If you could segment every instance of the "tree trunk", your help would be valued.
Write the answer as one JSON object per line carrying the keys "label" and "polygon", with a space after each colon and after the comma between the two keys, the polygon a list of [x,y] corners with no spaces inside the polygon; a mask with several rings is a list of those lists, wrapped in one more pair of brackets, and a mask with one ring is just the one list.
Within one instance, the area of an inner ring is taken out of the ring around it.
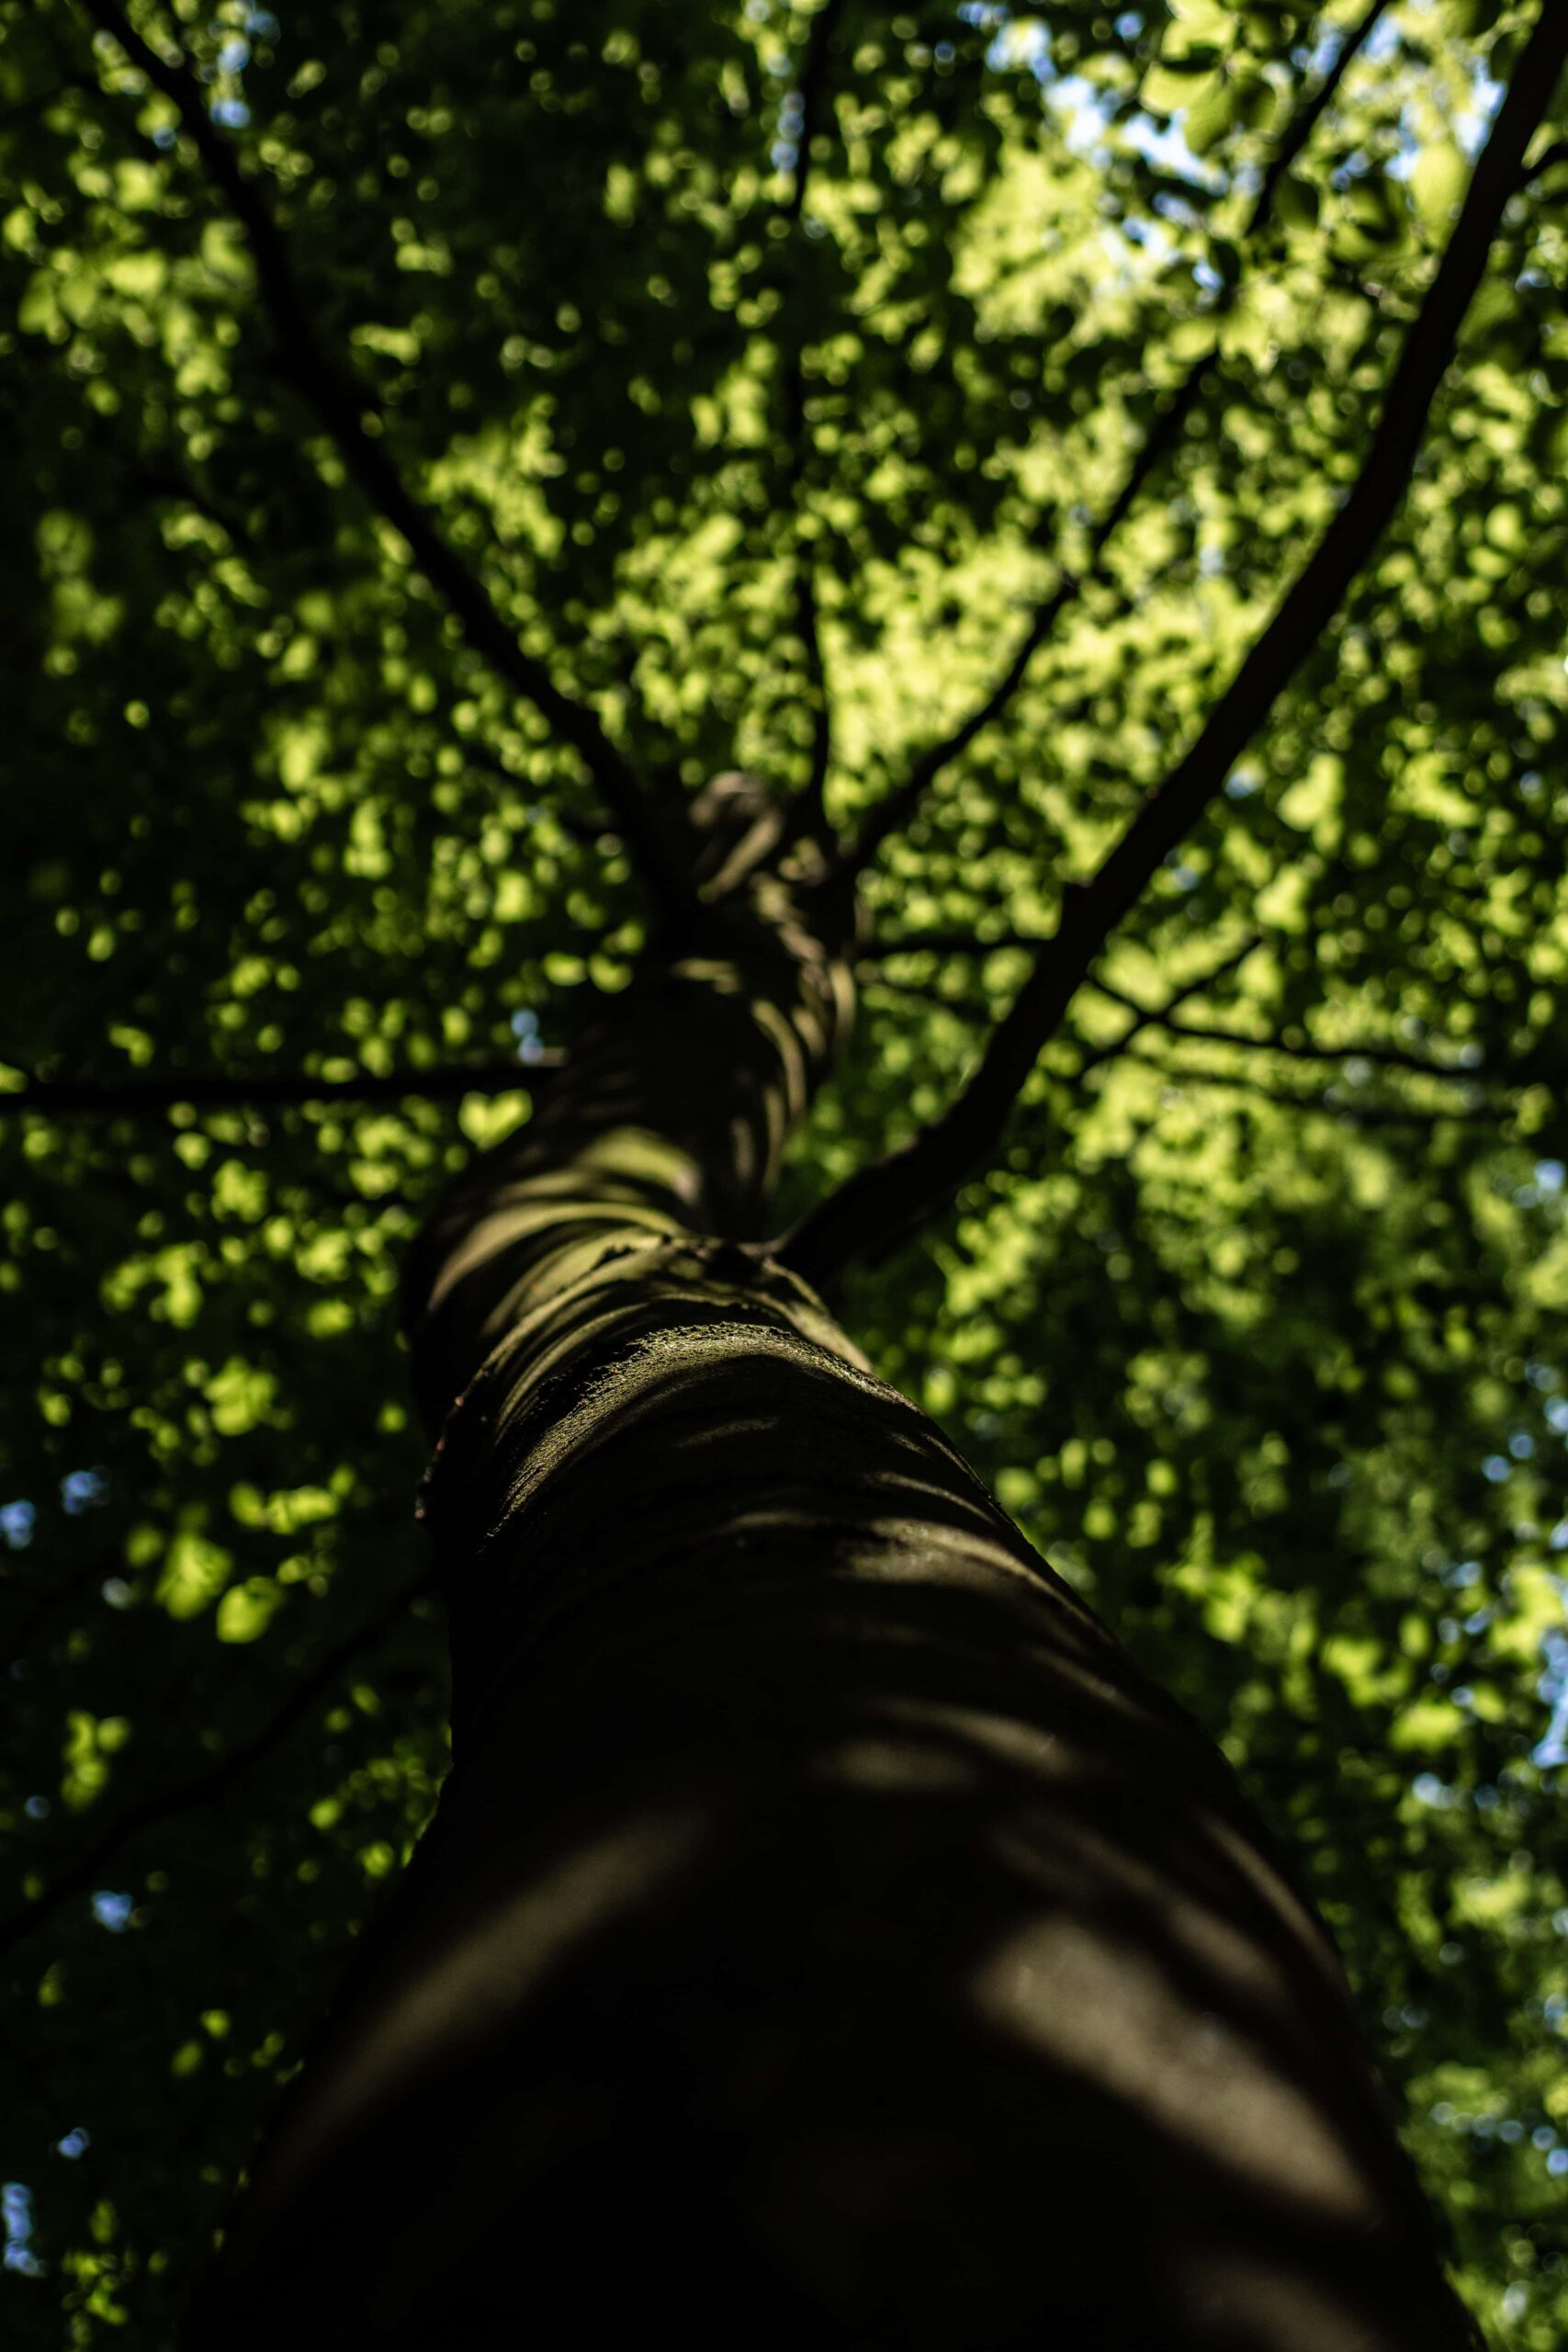
{"label": "tree trunk", "polygon": [[416,1385],[439,1439],[424,1504],[452,1609],[455,1769],[406,1881],[364,1940],[197,2303],[188,2343],[203,2348],[608,2344],[646,2326],[695,2346],[1104,2347],[1106,2352],[1444,2352],[1474,2340],[1441,2278],[1430,2222],[1371,2074],[1327,1937],[1273,1856],[1223,1760],[1024,1542],[938,1430],[874,1376],[815,1295],[754,1249],[781,1150],[848,1017],[847,947],[802,919],[761,820],[732,857],[713,937],[682,958],[653,959],[515,1140],[479,1161],[433,1220],[409,1276]]}

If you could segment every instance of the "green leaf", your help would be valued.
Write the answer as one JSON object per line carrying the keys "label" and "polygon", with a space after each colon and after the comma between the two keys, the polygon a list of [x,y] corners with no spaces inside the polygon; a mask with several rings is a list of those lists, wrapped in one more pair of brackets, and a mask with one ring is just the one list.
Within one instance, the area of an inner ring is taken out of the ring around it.
{"label": "green leaf", "polygon": [[1220,69],[1202,83],[1191,99],[1182,127],[1188,145],[1195,155],[1203,156],[1223,138],[1238,118],[1244,99],[1244,85]]}
{"label": "green leaf", "polygon": [[1171,18],[1161,43],[1161,61],[1174,64],[1180,59],[1201,54],[1206,61],[1227,49],[1236,35],[1235,17],[1223,0],[1172,0]]}
{"label": "green leaf", "polygon": [[1278,93],[1270,81],[1260,73],[1238,76],[1236,85],[1238,118],[1248,130],[1265,129],[1273,119],[1278,103]]}
{"label": "green leaf", "polygon": [[1143,77],[1139,93],[1141,104],[1154,113],[1174,114],[1190,106],[1203,85],[1203,77],[1212,72],[1213,59],[1206,57],[1190,64],[1159,62],[1150,66]]}
{"label": "green leaf", "polygon": [[1279,182],[1274,199],[1275,214],[1281,227],[1289,232],[1306,232],[1316,227],[1321,213],[1321,198],[1317,187],[1302,174],[1292,171],[1285,174]]}
{"label": "green leaf", "polygon": [[233,1555],[191,1527],[177,1532],[168,1548],[153,1597],[170,1617],[179,1620],[193,1618],[210,1608],[229,1580],[233,1566]]}
{"label": "green leaf", "polygon": [[1469,176],[1468,162],[1455,142],[1440,140],[1424,147],[1413,169],[1409,183],[1416,211],[1423,223],[1438,236],[1446,233],[1463,198]]}
{"label": "green leaf", "polygon": [[227,1589],[219,1605],[215,1627],[219,1641],[229,1644],[243,1644],[255,1641],[263,1635],[287,1597],[283,1588],[273,1578],[251,1577]]}

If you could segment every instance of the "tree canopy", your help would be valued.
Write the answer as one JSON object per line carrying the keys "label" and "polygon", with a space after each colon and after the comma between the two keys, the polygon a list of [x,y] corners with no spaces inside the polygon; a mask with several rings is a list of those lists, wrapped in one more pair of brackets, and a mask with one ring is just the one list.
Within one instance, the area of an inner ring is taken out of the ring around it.
{"label": "tree canopy", "polygon": [[[1568,1892],[1556,1806],[1568,1788],[1567,881],[1568,100],[1519,81],[1538,9],[1490,0],[1062,0],[1044,6],[620,0],[609,28],[562,0],[334,0],[297,17],[229,1],[0,0],[0,563],[7,854],[1,865],[0,1642],[6,1660],[5,2327],[17,2345],[161,2343],[333,1968],[426,1819],[446,1762],[442,1631],[412,1517],[421,1458],[396,1338],[400,1257],[447,1173],[516,1122],[680,895],[682,808],[716,772],[754,772],[837,840],[863,906],[859,1024],[785,1177],[791,1219],[942,1120],[1123,840],[1268,642],[1290,657],[1146,879],[1085,952],[953,1204],[824,1263],[875,1368],[941,1419],[1025,1531],[1225,1747],[1333,1921],[1474,2310],[1507,2352],[1552,2352],[1568,2332]],[[1310,556],[1386,492],[1391,506],[1310,628],[1269,629]],[[1490,127],[1529,99],[1523,150],[1475,237]],[[1430,416],[1395,404],[1426,350]]]}

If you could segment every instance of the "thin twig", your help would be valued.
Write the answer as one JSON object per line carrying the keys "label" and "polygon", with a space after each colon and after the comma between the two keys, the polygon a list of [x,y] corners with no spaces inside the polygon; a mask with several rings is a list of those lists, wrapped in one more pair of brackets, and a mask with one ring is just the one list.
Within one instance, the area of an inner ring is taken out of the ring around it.
{"label": "thin twig", "polygon": [[1305,148],[1318,124],[1335,100],[1348,69],[1365,46],[1389,6],[1391,0],[1371,0],[1359,19],[1345,34],[1334,57],[1313,93],[1286,125],[1258,189],[1244,234],[1249,238],[1268,219],[1283,179]]}
{"label": "thin twig", "polygon": [[1130,1009],[1135,1017],[1118,1037],[1091,1051],[1083,1058],[1077,1074],[1079,1080],[1122,1054],[1136,1036],[1151,1026],[1177,1027],[1171,1017],[1182,1004],[1206,992],[1235,970],[1262,944],[1259,935],[1250,933],[1217,965],[1181,986],[1158,1008],[1147,1008],[1109,988],[1100,990]]}
{"label": "thin twig", "polygon": [[[887,837],[908,826],[935,781],[1010,704],[1036,655],[1088,584],[1102,579],[1110,544],[1165,458],[1177,447],[1218,362],[1217,342],[1193,362],[1182,382],[1165,401],[1128,467],[1116,495],[1089,533],[1088,563],[1078,572],[1064,569],[1055,587],[1037,605],[1008,666],[980,703],[945,736],[919,754],[903,783],[868,812],[848,864],[853,875],[863,873]],[[1329,69],[1284,130],[1242,232],[1244,240],[1253,238],[1268,220],[1281,183],[1338,91],[1345,74],[1384,13],[1390,0],[1373,0],[1345,38]],[[1230,286],[1212,314],[1221,318],[1234,307],[1240,287]]]}
{"label": "thin twig", "polygon": [[1134,1049],[1128,1058],[1164,1078],[1172,1089],[1194,1088],[1239,1093],[1276,1107],[1337,1119],[1361,1127],[1426,1127],[1444,1124],[1495,1125],[1499,1107],[1490,1103],[1476,1107],[1418,1107],[1387,1103],[1359,1105],[1321,1096],[1306,1097],[1267,1086],[1245,1075],[1194,1070]]}
{"label": "thin twig", "polygon": [[6,1580],[14,1589],[26,1591],[34,1606],[4,1641],[4,1653],[9,1665],[27,1658],[45,1628],[95,1581],[104,1578],[123,1561],[122,1546],[113,1544],[78,1563],[68,1577],[53,1586],[30,1584],[24,1588],[17,1582],[14,1570],[8,1572]]}
{"label": "thin twig", "polygon": [[1231,769],[1310,651],[1317,646],[1404,498],[1433,401],[1455,355],[1460,334],[1526,152],[1568,60],[1568,7],[1547,0],[1523,49],[1467,190],[1460,218],[1401,351],[1379,420],[1357,478],[1314,553],[1292,584],[1190,747],[1134,816],[1089,882],[1066,886],[1056,932],[993,1035],[976,1072],[951,1108],[900,1150],[858,1172],[815,1208],[781,1244],[780,1255],[809,1280],[830,1278],[852,1257],[883,1255],[949,1199],[994,1150],[1018,1095],[1091,966],[1164,862],[1217,797]]}
{"label": "thin twig", "polygon": [[423,1099],[450,1102],[468,1093],[497,1094],[530,1089],[536,1080],[563,1067],[568,1057],[558,1049],[541,1049],[537,1058],[402,1069],[383,1075],[361,1071],[347,1079],[326,1079],[305,1072],[279,1073],[179,1072],[112,1079],[32,1079],[17,1091],[0,1093],[0,1114],[149,1115],[186,1104],[197,1110],[223,1106],[283,1107],[336,1101],[379,1102]]}
{"label": "thin twig", "polygon": [[183,56],[172,58],[139,34],[115,0],[82,0],[82,5],[141,73],[175,105],[211,180],[245,232],[274,334],[279,372],[309,403],[369,503],[403,539],[415,564],[447,605],[468,641],[514,693],[533,705],[582,760],[650,895],[668,911],[687,909],[692,894],[653,814],[641,779],[608,736],[594,711],[558,687],[546,664],[525,650],[480,578],[469,570],[448,543],[431,510],[413,496],[367,419],[374,401],[346,362],[327,355],[301,291],[290,252],[253,174],[247,172],[209,111],[203,90]]}
{"label": "thin twig", "polygon": [[797,830],[820,832],[825,820],[825,789],[832,755],[832,711],[820,637],[815,571],[808,548],[803,548],[798,554],[797,625],[804,648],[812,725],[811,754],[807,782],[803,791]]}
{"label": "thin twig", "polygon": [[[1180,1040],[1246,1049],[1313,1063],[1365,1062],[1453,1083],[1472,1084],[1485,1081],[1490,1074],[1481,1067],[1443,1061],[1382,1041],[1357,1040],[1333,1046],[1304,1039],[1293,1041],[1175,1018],[1178,1008],[1194,995],[1203,993],[1262,942],[1256,934],[1234,958],[1178,991],[1160,1007],[1152,1007],[1100,976],[1085,984],[1135,1016],[1130,1026],[1108,1045],[1094,1049],[1079,1069],[1080,1078],[1117,1056],[1137,1035],[1153,1026]],[[967,933],[933,930],[872,941],[856,958],[872,970],[898,956],[936,952],[980,957],[1000,949],[1039,951],[1046,942],[1040,933],[1013,931],[979,942]],[[944,1010],[981,1020],[987,1011],[978,1001],[949,999],[922,985],[882,979],[880,985],[898,994],[921,998]],[[1496,1082],[1517,1086],[1534,1082],[1527,1071],[1501,1074]]]}
{"label": "thin twig", "polygon": [[1171,1017],[1175,1003],[1152,1012],[1115,986],[1098,978],[1092,984],[1096,990],[1139,1015],[1138,1027],[1156,1026],[1177,1038],[1197,1043],[1228,1046],[1314,1063],[1364,1062],[1447,1081],[1472,1084],[1486,1076],[1478,1069],[1438,1061],[1429,1057],[1382,1042],[1359,1041],[1333,1046],[1308,1040],[1290,1042],[1277,1036],[1258,1036],[1241,1030],[1180,1021]]}
{"label": "thin twig", "polygon": [[414,1600],[434,1588],[434,1572],[426,1571],[401,1585],[370,1619],[330,1646],[309,1672],[291,1686],[281,1706],[249,1736],[202,1766],[128,1806],[82,1854],[57,1872],[28,1905],[0,1924],[0,1952],[23,1940],[79,1894],[91,1890],[107,1866],[131,1839],[152,1826],[211,1804],[275,1749],[355,1659],[376,1644],[407,1611]]}

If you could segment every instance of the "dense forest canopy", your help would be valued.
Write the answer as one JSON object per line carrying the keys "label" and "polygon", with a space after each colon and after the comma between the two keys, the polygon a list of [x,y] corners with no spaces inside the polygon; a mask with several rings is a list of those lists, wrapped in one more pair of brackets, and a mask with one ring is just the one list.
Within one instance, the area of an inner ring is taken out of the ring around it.
{"label": "dense forest canopy", "polygon": [[[683,804],[716,772],[750,770],[858,842],[864,920],[858,1028],[788,1170],[795,1215],[951,1103],[1065,906],[1191,741],[1363,473],[1384,395],[1538,11],[1493,0],[1060,0],[1049,6],[526,0],[277,8],[0,0],[0,660],[5,678],[0,1512],[8,1997],[2,2322],[16,2345],[159,2344],[332,1970],[427,1816],[446,1763],[442,1632],[412,1512],[422,1458],[396,1340],[399,1261],[446,1171],[521,1119],[598,1001],[627,987]],[[1066,1006],[986,1166],[914,1241],[845,1275],[841,1309],[878,1370],[946,1424],[1024,1529],[1224,1746],[1334,1922],[1473,2309],[1509,2352],[1551,2352],[1568,2332],[1568,1897],[1557,1808],[1568,1781],[1568,1296],[1565,593],[1568,589],[1568,106],[1545,92],[1396,518]]]}

